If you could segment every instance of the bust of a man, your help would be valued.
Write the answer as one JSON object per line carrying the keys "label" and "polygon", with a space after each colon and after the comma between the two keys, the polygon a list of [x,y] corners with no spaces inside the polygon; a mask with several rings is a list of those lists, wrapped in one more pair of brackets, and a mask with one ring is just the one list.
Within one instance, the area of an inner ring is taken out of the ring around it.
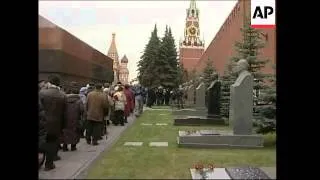
{"label": "bust of a man", "polygon": [[248,60],[242,59],[237,62],[235,67],[233,71],[235,71],[233,72],[239,76],[242,72],[248,72],[249,65],[247,61]]}

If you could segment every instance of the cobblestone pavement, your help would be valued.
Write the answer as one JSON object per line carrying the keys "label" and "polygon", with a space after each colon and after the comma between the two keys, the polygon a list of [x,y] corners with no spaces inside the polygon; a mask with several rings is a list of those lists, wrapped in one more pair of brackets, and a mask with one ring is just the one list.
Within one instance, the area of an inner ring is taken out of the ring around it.
{"label": "cobblestone pavement", "polygon": [[59,155],[61,158],[61,160],[55,162],[56,168],[50,171],[44,171],[42,167],[39,171],[39,179],[81,179],[85,178],[87,174],[87,170],[94,160],[98,159],[99,155],[104,151],[108,150],[118,139],[123,131],[127,128],[132,125],[136,118],[131,115],[128,119],[128,123],[124,126],[115,126],[111,125],[107,127],[108,135],[108,139],[106,140],[104,135],[103,140],[98,141],[101,143],[97,146],[88,145],[85,140],[86,139],[81,139],[77,146],[77,151],[71,152],[70,151],[66,152],[59,151]]}

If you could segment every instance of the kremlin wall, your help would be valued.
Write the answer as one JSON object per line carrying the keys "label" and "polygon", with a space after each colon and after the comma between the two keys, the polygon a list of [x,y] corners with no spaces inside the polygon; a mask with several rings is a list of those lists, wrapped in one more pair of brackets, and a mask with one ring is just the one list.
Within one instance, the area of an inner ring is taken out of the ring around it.
{"label": "kremlin wall", "polygon": [[[234,45],[236,41],[240,41],[242,37],[240,29],[243,25],[245,17],[250,17],[250,0],[239,0],[238,2],[232,10],[222,26],[214,38],[208,46],[203,54],[197,63],[196,68],[197,72],[201,72],[205,65],[209,57],[213,62],[215,67],[220,75],[223,75],[227,64],[232,56],[236,54],[235,50]],[[272,67],[276,62],[276,33],[275,29],[261,29],[261,36],[265,41],[265,46],[260,53],[260,57],[265,58],[270,60],[270,61],[263,70],[266,73],[274,73]],[[189,67],[191,65],[183,65]]]}

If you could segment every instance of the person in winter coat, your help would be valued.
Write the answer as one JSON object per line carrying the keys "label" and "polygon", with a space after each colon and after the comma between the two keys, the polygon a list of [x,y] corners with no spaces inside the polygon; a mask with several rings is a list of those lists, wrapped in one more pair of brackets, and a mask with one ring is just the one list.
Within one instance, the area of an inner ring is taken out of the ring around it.
{"label": "person in winter coat", "polygon": [[127,123],[127,117],[131,116],[130,115],[131,109],[133,109],[133,105],[132,101],[133,103],[133,98],[130,90],[129,89],[130,87],[127,83],[124,87],[124,91],[123,91],[126,98],[126,102],[124,112],[124,122]]}
{"label": "person in winter coat", "polygon": [[83,103],[84,110],[81,118],[80,125],[80,129],[81,127],[80,132],[81,130],[80,134],[80,138],[84,138],[84,132],[86,128],[85,124],[86,122],[86,110],[85,112],[86,106],[85,108],[86,102],[86,97],[87,99],[86,94],[87,89],[86,87],[82,87],[80,90],[79,94],[81,102]]}
{"label": "person in winter coat", "polygon": [[133,113],[134,112],[135,104],[135,93],[133,89],[133,86],[130,86],[129,89],[132,99],[130,113]]}
{"label": "person in winter coat", "polygon": [[87,114],[87,121],[86,138],[87,144],[98,145],[98,141],[101,137],[101,127],[103,124],[104,116],[108,113],[108,109],[109,105],[106,97],[102,90],[102,85],[98,83],[95,86],[95,90],[89,93],[87,97],[87,102],[86,106]]}
{"label": "person in winter coat", "polygon": [[57,76],[52,75],[47,79],[49,79],[48,88],[40,90],[39,95],[40,101],[43,106],[43,110],[45,111],[45,117],[46,121],[45,128],[47,132],[47,136],[46,141],[47,150],[45,166],[45,170],[50,170],[55,168],[53,161],[62,159],[58,156],[59,138],[62,132],[63,126],[65,119],[65,112],[66,96],[59,90],[60,80]]}
{"label": "person in winter coat", "polygon": [[115,91],[116,91],[113,96],[113,100],[115,105],[114,110],[115,125],[121,124],[121,126],[124,126],[124,113],[126,102],[126,97],[124,93],[123,94],[123,90],[122,86],[116,86]]}
{"label": "person in winter coat", "polygon": [[46,154],[46,146],[47,132],[45,128],[45,124],[46,122],[45,117],[45,113],[43,109],[42,105],[39,98],[39,129],[38,133],[39,137],[38,141],[39,149],[39,168],[40,169],[43,164],[45,160]]}
{"label": "person in winter coat", "polygon": [[73,89],[72,91],[71,89],[71,94],[67,94],[66,109],[66,119],[63,131],[63,151],[69,151],[68,146],[70,143],[71,147],[71,151],[75,151],[76,149],[76,144],[79,142],[81,133],[81,125],[80,123],[82,115],[84,112],[84,106],[81,100],[77,90]]}
{"label": "person in winter coat", "polygon": [[113,103],[112,96],[110,94],[110,87],[106,88],[103,89],[105,90],[103,90],[110,106],[110,108],[109,108],[107,116],[106,117],[105,116],[106,126],[110,125],[111,117],[110,118],[111,114],[111,106],[113,106],[114,102]]}

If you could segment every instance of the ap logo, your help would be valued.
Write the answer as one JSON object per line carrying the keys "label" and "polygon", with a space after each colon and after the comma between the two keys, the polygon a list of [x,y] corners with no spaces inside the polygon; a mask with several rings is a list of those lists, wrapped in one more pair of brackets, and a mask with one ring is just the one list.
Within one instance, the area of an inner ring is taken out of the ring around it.
{"label": "ap logo", "polygon": [[275,4],[275,0],[251,0],[251,27],[254,28],[275,28],[275,10],[276,12]]}

